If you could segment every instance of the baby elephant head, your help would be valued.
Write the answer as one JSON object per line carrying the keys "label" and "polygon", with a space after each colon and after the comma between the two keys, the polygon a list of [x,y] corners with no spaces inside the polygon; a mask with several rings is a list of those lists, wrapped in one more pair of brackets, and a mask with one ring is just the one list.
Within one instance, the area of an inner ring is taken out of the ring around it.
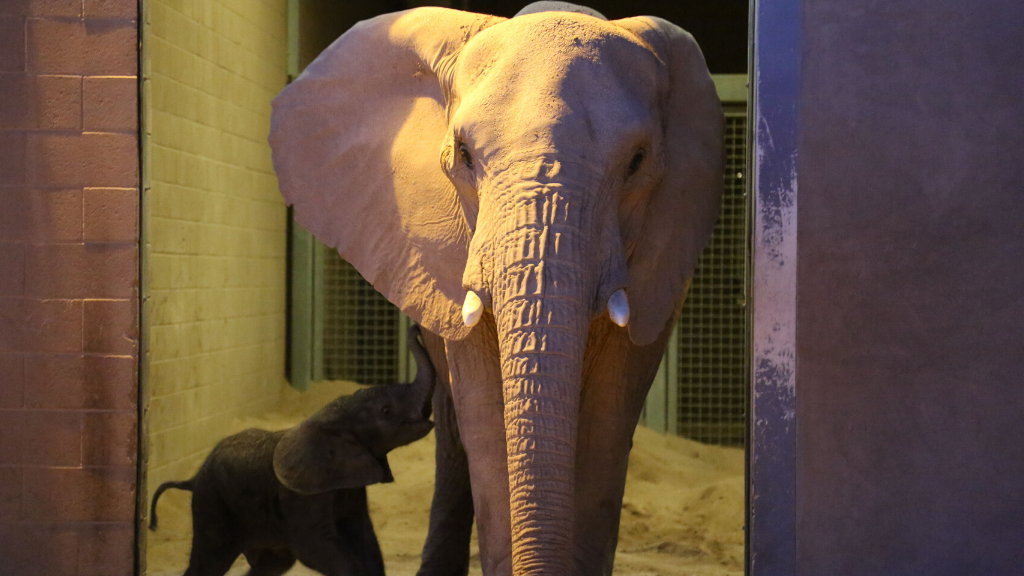
{"label": "baby elephant head", "polygon": [[340,397],[328,404],[301,424],[285,433],[275,450],[273,465],[278,479],[289,489],[306,495],[393,481],[386,455],[389,451],[422,438],[432,429],[431,414],[431,400],[436,380],[435,370],[419,339],[419,326],[409,328],[408,342],[417,364],[417,377],[412,383],[377,386],[361,390],[350,396]]}

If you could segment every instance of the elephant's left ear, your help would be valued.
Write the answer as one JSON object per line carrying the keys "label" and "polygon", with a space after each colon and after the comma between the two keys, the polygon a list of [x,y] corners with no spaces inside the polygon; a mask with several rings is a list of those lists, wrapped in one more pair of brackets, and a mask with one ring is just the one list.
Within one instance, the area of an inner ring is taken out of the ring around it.
{"label": "elephant's left ear", "polygon": [[335,490],[356,488],[378,483],[394,482],[387,458],[375,458],[350,432],[332,432],[308,420],[284,434],[275,449],[273,456],[273,468],[278,480],[287,488],[301,494],[316,494]]}
{"label": "elephant's left ear", "polygon": [[649,344],[658,338],[675,315],[685,294],[687,284],[709,239],[719,213],[723,183],[724,145],[723,138],[724,118],[720,101],[700,49],[691,35],[676,25],[656,17],[635,17],[612,22],[642,39],[665,65],[666,73],[661,92],[661,106],[665,151],[665,176],[651,194],[639,240],[628,261],[630,279],[627,290],[631,309],[629,328],[631,340],[638,345]]}
{"label": "elephant's left ear", "polygon": [[334,248],[390,301],[427,329],[452,340],[469,334],[460,315],[465,293],[461,286],[470,235],[454,188],[441,169],[439,157],[447,126],[444,76],[451,73],[461,48],[478,32],[504,19],[441,8],[419,8],[362,21],[331,44],[307,69],[274,100],[269,139],[281,192],[294,207],[296,220],[324,243]]}

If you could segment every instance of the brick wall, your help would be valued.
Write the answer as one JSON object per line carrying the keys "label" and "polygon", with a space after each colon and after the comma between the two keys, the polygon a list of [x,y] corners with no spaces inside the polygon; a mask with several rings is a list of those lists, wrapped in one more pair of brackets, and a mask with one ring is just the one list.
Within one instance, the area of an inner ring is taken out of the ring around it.
{"label": "brick wall", "polygon": [[150,494],[163,481],[190,477],[217,440],[228,434],[235,419],[273,409],[284,386],[286,257],[286,212],[272,168],[268,143],[270,101],[285,85],[287,57],[287,0],[152,0],[146,3],[143,50],[146,186],[144,213],[146,246],[145,317],[148,342],[145,384],[148,394],[149,457],[147,487]]}
{"label": "brick wall", "polygon": [[132,574],[134,540],[137,398],[138,271],[137,8],[135,0],[3,0],[0,4],[0,392],[0,575],[119,576]]}

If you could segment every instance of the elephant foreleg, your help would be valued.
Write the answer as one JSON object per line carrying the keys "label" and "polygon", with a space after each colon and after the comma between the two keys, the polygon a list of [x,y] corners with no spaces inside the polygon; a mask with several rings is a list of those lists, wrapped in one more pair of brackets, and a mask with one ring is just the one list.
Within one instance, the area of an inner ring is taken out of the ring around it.
{"label": "elephant foreleg", "polygon": [[480,322],[465,340],[446,342],[447,356],[451,377],[451,391],[457,415],[459,431],[467,457],[472,485],[473,501],[477,524],[482,568],[485,576],[500,576],[511,575],[511,533],[509,483],[501,372],[493,317],[485,313]]}
{"label": "elephant foreleg", "polygon": [[470,543],[474,515],[473,500],[467,457],[459,433],[453,400],[451,394],[448,369],[443,340],[439,337],[424,332],[424,342],[436,370],[438,379],[433,398],[433,411],[435,424],[436,450],[435,488],[431,506],[429,530],[422,554],[422,564],[416,576],[465,576],[469,571]]}
{"label": "elephant foreleg", "polygon": [[[366,510],[365,488],[354,489],[362,492],[360,499],[342,498],[338,493],[326,493],[314,495],[302,495],[282,489],[279,501],[285,522],[288,545],[295,558],[306,566],[326,576],[354,576],[364,574],[383,575],[382,560],[378,571],[372,566],[365,566],[362,557],[366,542],[356,545],[351,541],[352,531],[348,522],[342,523],[345,533],[340,532],[338,518],[361,506]],[[371,525],[361,528],[370,531],[373,546],[377,544]],[[380,556],[378,547],[375,555]]]}
{"label": "elephant foreleg", "polygon": [[649,346],[638,347],[631,343],[627,332],[615,326],[606,318],[592,322],[584,366],[576,460],[576,502],[574,560],[576,576],[595,576],[612,574],[624,488],[632,439],[647,393],[656,374],[671,330],[666,328],[661,338]]}

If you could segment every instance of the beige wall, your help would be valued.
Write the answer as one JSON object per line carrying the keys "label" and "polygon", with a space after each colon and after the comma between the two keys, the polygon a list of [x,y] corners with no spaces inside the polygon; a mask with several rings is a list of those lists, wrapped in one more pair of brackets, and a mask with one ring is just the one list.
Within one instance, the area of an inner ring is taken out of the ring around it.
{"label": "beige wall", "polygon": [[218,439],[228,434],[234,420],[273,408],[284,386],[286,253],[286,212],[273,172],[267,141],[271,100],[286,82],[287,42],[287,0],[152,0],[145,3],[144,61],[145,183],[149,188],[144,200],[146,302],[144,319],[149,351],[144,380],[149,398],[149,493],[165,480],[189,477]]}

